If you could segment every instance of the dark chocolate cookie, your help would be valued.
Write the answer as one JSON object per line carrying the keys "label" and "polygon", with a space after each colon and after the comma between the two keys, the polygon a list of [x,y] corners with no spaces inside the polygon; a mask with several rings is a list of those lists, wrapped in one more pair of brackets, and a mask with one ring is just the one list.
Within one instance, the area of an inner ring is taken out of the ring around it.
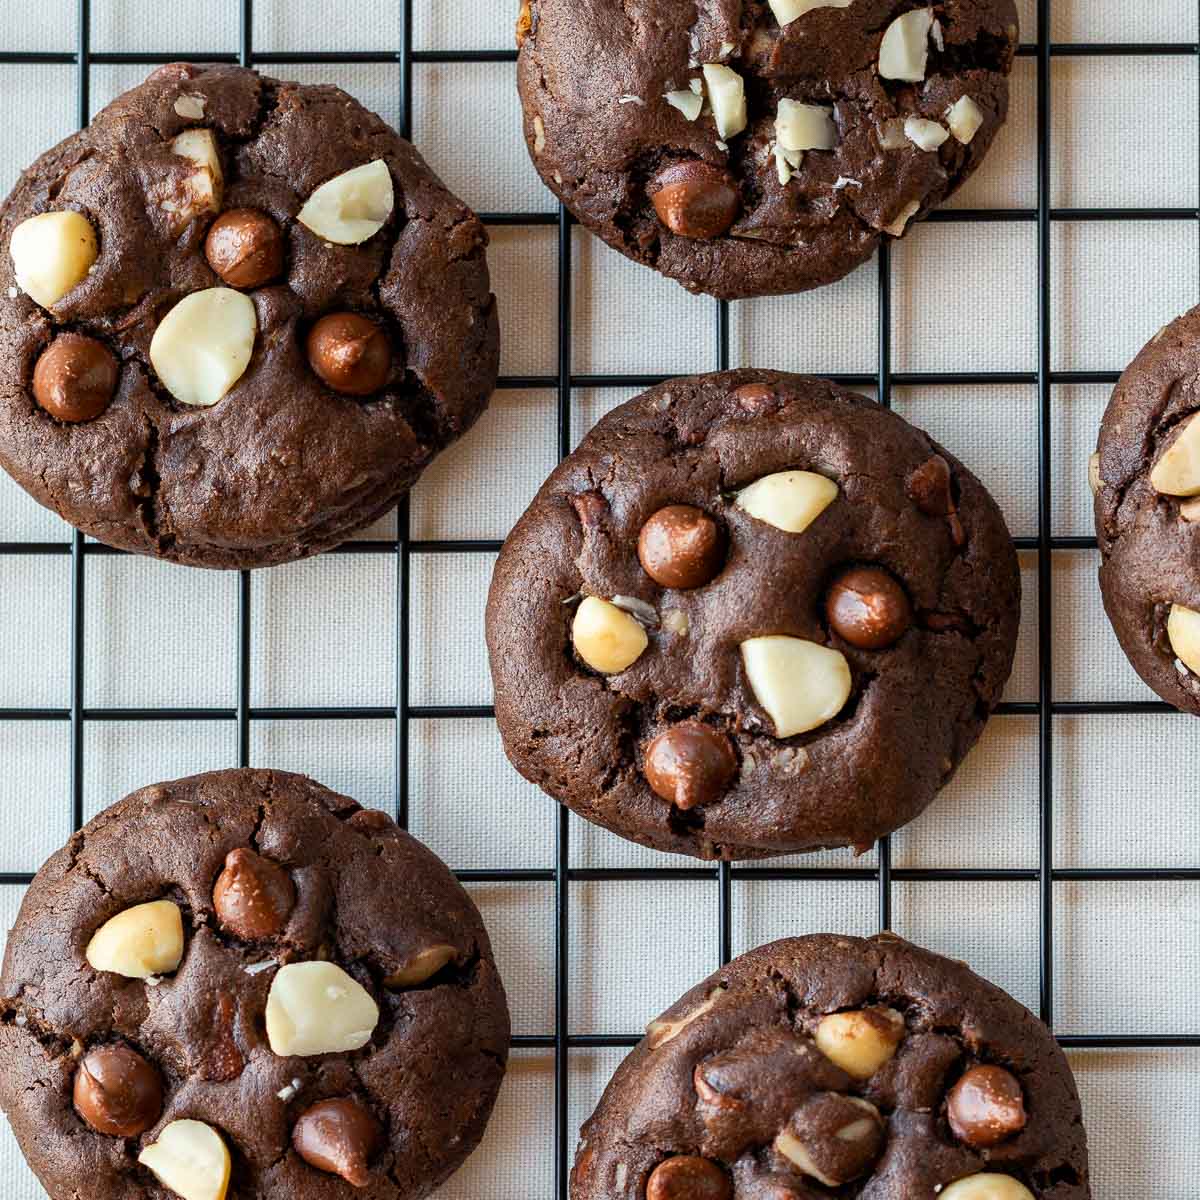
{"label": "dark chocolate cookie", "polygon": [[1047,1028],[1012,998],[960,964],[888,935],[865,939],[821,935],[781,940],[743,955],[696,987],[647,1028],[647,1036],[620,1066],[582,1132],[572,1177],[571,1200],[815,1200],[832,1195],[880,1200],[1085,1200],[1090,1196],[1086,1142],[1076,1088],[1067,1060]]}
{"label": "dark chocolate cookie", "polygon": [[1125,370],[1107,407],[1089,474],[1095,496],[1095,522],[1102,560],[1099,576],[1105,609],[1127,658],[1147,685],[1163,699],[1184,712],[1200,715],[1200,381],[1196,376],[1200,352],[1200,306],[1162,329]]}
{"label": "dark chocolate cookie", "polygon": [[486,620],[497,718],[508,756],[520,772],[583,816],[639,843],[707,858],[748,858],[841,845],[864,849],[926,808],[978,737],[1011,671],[1019,613],[1019,577],[1013,545],[996,504],[970,472],[921,432],[875,403],[819,379],[746,370],[670,381],[606,415],[551,476],[506,541],[491,586]]}
{"label": "dark chocolate cookie", "polygon": [[22,177],[0,214],[0,463],[37,500],[83,531],[114,546],[194,565],[245,568],[290,561],[333,546],[395,505],[438,451],[461,435],[484,410],[498,375],[498,324],[485,258],[486,232],[475,216],[443,187],[410,144],[336,87],[282,83],[240,68],[170,64],[110,104],[83,130],[42,156]]}
{"label": "dark chocolate cookie", "polygon": [[423,1198],[460,1165],[481,1138],[504,1072],[510,1034],[505,996],[478,911],[440,859],[379,812],[369,811],[301,776],[259,769],[211,773],[139,790],[98,816],[47,862],[31,884],[8,942],[0,988],[0,1101],[28,1161],[53,1200],[133,1200],[177,1196],[194,1200],[314,1200],[351,1195],[348,1183],[381,1200]]}
{"label": "dark chocolate cookie", "polygon": [[805,290],[835,281],[866,260],[884,237],[894,238],[953,192],[979,164],[1008,113],[1008,78],[1019,35],[1014,0],[737,0],[591,0],[524,0],[518,25],[519,79],[528,148],[544,181],[585,226],[627,256],[656,268],[691,290],[731,298]]}

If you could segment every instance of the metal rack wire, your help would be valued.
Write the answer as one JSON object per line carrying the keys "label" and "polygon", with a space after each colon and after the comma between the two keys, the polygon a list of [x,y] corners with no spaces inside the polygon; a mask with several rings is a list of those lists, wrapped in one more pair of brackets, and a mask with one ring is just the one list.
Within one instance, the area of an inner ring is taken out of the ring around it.
{"label": "metal rack wire", "polygon": [[[516,1047],[553,1050],[555,1063],[555,1197],[566,1200],[574,1130],[568,1125],[568,1064],[572,1049],[633,1046],[639,1035],[568,1035],[570,942],[569,899],[571,884],[588,880],[709,879],[717,885],[717,923],[713,959],[722,964],[732,956],[732,880],[815,880],[874,881],[880,929],[891,925],[893,883],[900,881],[1025,881],[1038,883],[1039,1003],[1042,1018],[1054,1027],[1054,883],[1069,881],[1200,881],[1200,865],[1190,868],[1065,869],[1054,866],[1053,721],[1059,715],[1172,712],[1158,702],[1069,702],[1053,700],[1051,566],[1054,552],[1095,549],[1095,538],[1052,536],[1051,418],[1054,385],[1113,384],[1117,373],[1051,370],[1051,227],[1054,222],[1197,221],[1200,211],[1191,208],[1067,209],[1050,207],[1050,67],[1054,57],[1121,56],[1200,56],[1200,46],[1186,43],[1050,43],[1052,0],[1037,0],[1038,39],[1017,52],[1036,61],[1037,131],[1037,206],[1032,209],[940,210],[930,221],[1037,223],[1037,369],[1033,372],[893,372],[891,365],[891,273],[888,246],[881,247],[877,260],[878,368],[874,374],[834,374],[840,384],[873,388],[886,406],[895,387],[1022,384],[1036,387],[1038,399],[1038,535],[1017,539],[1018,550],[1037,553],[1037,701],[1001,704],[1000,713],[1037,717],[1039,739],[1039,865],[1025,869],[893,868],[888,840],[881,841],[875,867],[732,865],[680,867],[571,868],[569,857],[569,813],[558,809],[553,869],[461,870],[464,882],[551,882],[555,893],[554,1031],[514,1038]],[[70,555],[70,694],[67,708],[0,708],[0,721],[63,721],[70,726],[70,800],[73,829],[84,823],[84,727],[90,722],[206,721],[236,724],[238,765],[250,763],[251,725],[258,720],[394,720],[395,814],[404,825],[409,811],[409,730],[413,720],[493,718],[489,706],[419,706],[411,703],[409,669],[410,573],[413,555],[496,553],[501,543],[487,540],[418,540],[411,537],[408,501],[400,506],[395,539],[347,542],[332,553],[392,555],[395,559],[397,660],[394,706],[280,708],[251,706],[251,573],[240,572],[237,593],[236,703],[233,708],[89,708],[84,706],[86,565],[90,557],[122,553],[73,533],[69,542],[0,542],[0,556]],[[238,52],[151,53],[92,52],[90,35],[93,0],[77,0],[78,38],[74,52],[0,52],[0,64],[58,64],[75,66],[79,124],[89,120],[91,68],[101,64],[157,64],[182,58],[265,67],[305,64],[387,63],[399,66],[401,133],[411,134],[414,67],[423,64],[515,62],[514,50],[414,50],[412,43],[412,0],[403,0],[395,48],[357,52],[256,53],[252,44],[254,0],[229,0],[239,8]],[[557,232],[557,371],[551,376],[503,376],[501,389],[551,389],[557,397],[557,444],[560,458],[571,450],[571,397],[575,388],[641,389],[663,381],[661,375],[573,374],[571,348],[572,217],[561,206],[557,212],[483,213],[491,226],[553,226]],[[1169,1035],[1096,1033],[1059,1037],[1063,1046],[1079,1048],[1200,1047],[1200,1031]],[[714,301],[714,369],[724,369],[730,361],[729,304]],[[0,873],[0,886],[28,884],[30,874]]]}

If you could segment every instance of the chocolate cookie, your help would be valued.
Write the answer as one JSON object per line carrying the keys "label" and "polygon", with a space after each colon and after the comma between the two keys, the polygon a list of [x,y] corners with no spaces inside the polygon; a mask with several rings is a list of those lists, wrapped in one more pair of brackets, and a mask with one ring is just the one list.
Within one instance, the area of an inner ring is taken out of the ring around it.
{"label": "chocolate cookie", "polygon": [[1047,1028],[1012,998],[965,967],[886,934],[866,940],[822,935],[781,940],[743,955],[693,989],[648,1027],[645,1039],[627,1056],[583,1129],[571,1181],[571,1200],[813,1200],[832,1195],[877,1200],[1086,1200],[1090,1196],[1086,1142],[1076,1087],[1065,1057]]}
{"label": "chocolate cookie", "polygon": [[85,532],[113,546],[204,567],[251,567],[288,561],[330,548],[395,505],[438,451],[460,436],[484,410],[498,375],[498,326],[485,258],[486,231],[473,214],[445,190],[410,144],[336,87],[282,83],[236,67],[197,67],[179,63],[160,68],[26,170],[0,215],[0,463],[33,497]]}
{"label": "chocolate cookie", "polygon": [[873,402],[818,379],[746,370],[672,380],[606,415],[550,477],[510,535],[497,563],[486,613],[497,720],[508,756],[522,774],[588,819],[646,845],[705,858],[749,858],[842,845],[864,849],[923,810],[977,739],[1011,669],[1019,614],[1019,578],[1014,548],[998,508],[974,475],[924,434]]}
{"label": "chocolate cookie", "polygon": [[537,171],[582,224],[620,251],[695,290],[728,299],[809,289],[837,280],[867,259],[883,238],[896,238],[955,190],[978,166],[1008,113],[1008,78],[1019,36],[1014,0],[942,0],[917,7],[911,0],[649,0],[524,0],[517,29],[525,135]]}
{"label": "chocolate cookie", "polygon": [[479,1142],[504,1073],[510,1033],[505,996],[478,911],[441,861],[387,818],[298,775],[258,770],[215,772],[139,790],[94,819],[42,867],[25,898],[7,945],[0,994],[0,1102],[30,1164],[53,1200],[132,1200],[178,1196],[186,1200],[313,1200],[351,1195],[347,1183],[383,1200],[423,1198],[456,1169]]}
{"label": "chocolate cookie", "polygon": [[1200,310],[1198,306],[1160,331],[1125,370],[1108,405],[1090,467],[1097,535],[1102,558],[1099,575],[1105,608],[1125,654],[1145,683],[1166,701],[1184,712],[1200,715],[1200,382],[1195,371],[1200,348]]}

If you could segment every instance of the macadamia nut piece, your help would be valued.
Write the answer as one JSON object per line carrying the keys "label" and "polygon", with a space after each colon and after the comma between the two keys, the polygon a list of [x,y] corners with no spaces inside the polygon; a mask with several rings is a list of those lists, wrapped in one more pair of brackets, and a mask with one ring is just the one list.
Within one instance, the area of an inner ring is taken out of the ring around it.
{"label": "macadamia nut piece", "polygon": [[946,110],[946,119],[951,132],[957,141],[965,145],[970,143],[984,122],[984,112],[971,96],[964,95]]}
{"label": "macadamia nut piece", "polygon": [[784,98],[779,101],[775,126],[776,137],[779,145],[786,151],[795,152],[810,150],[832,150],[838,145],[838,131],[832,117],[832,109],[825,106],[809,104]]}
{"label": "macadamia nut piece", "polygon": [[369,1041],[379,1019],[379,1009],[372,997],[360,984],[335,964],[321,961],[286,964],[278,970],[272,982],[265,1011],[266,1032],[272,1051],[279,1056],[308,1056],[329,1053],[342,1053],[359,1049]]}
{"label": "macadamia nut piece", "polygon": [[160,205],[164,211],[174,214],[180,227],[199,215],[219,212],[223,201],[223,174],[215,138],[211,131],[206,129],[190,129],[179,134],[172,140],[171,151],[193,164],[194,170],[183,180],[182,191],[163,200]]}
{"label": "macadamia nut piece", "polygon": [[839,488],[832,480],[813,472],[796,470],[776,473],[763,477],[737,492],[735,505],[755,518],[786,532],[801,534],[837,498]]}
{"label": "macadamia nut piece", "polygon": [[695,121],[700,115],[703,108],[703,97],[690,89],[668,91],[664,96],[666,102],[682,113],[686,120]]}
{"label": "macadamia nut piece", "polygon": [[905,121],[904,126],[905,137],[920,149],[931,152],[939,148],[950,136],[948,131],[936,122],[913,116],[909,116]]}
{"label": "macadamia nut piece", "polygon": [[650,643],[642,624],[612,602],[589,595],[579,605],[572,624],[572,639],[576,653],[584,663],[603,674],[616,674],[625,670],[637,660]]}
{"label": "macadamia nut piece", "polygon": [[920,8],[904,13],[889,25],[882,38],[878,67],[879,75],[887,79],[921,83],[925,77],[928,55],[928,42],[933,20],[932,9]]}
{"label": "macadamia nut piece", "polygon": [[69,210],[44,213],[25,219],[12,231],[10,249],[17,285],[38,304],[49,310],[85,277],[98,257],[98,245],[95,232],[89,220],[78,212]]}
{"label": "macadamia nut piece", "polygon": [[457,953],[454,947],[448,944],[437,944],[421,950],[411,957],[405,965],[385,978],[383,982],[389,988],[413,987],[425,982],[449,963]]}
{"label": "macadamia nut piece", "polygon": [[257,318],[253,302],[245,294],[229,288],[209,288],[187,295],[167,313],[156,329],[149,348],[150,360],[163,385],[181,403],[202,407],[214,406],[242,376],[251,358],[257,332]]}
{"label": "macadamia nut piece", "polygon": [[658,1048],[673,1039],[689,1025],[712,1009],[727,989],[719,985],[707,996],[703,1003],[681,1017],[670,1020],[660,1018],[650,1022],[646,1029],[648,1045],[652,1049]]}
{"label": "macadamia nut piece", "polygon": [[816,728],[835,717],[849,699],[852,683],[848,662],[840,652],[794,636],[773,635],[749,639],[741,643],[740,649],[748,681],[758,703],[765,709],[775,726],[775,735],[783,739]]}
{"label": "macadamia nut piece", "polygon": [[994,1173],[983,1173],[961,1179],[947,1186],[940,1193],[939,1200],[1035,1200],[1033,1194],[1022,1184],[1011,1176]]}
{"label": "macadamia nut piece", "polygon": [[102,925],[91,938],[86,951],[86,959],[94,970],[117,974],[128,978],[143,979],[176,971],[182,958],[184,946],[182,918],[179,906],[168,900],[160,900],[133,906],[115,915]]}
{"label": "macadamia nut piece", "polygon": [[743,78],[730,68],[722,64],[704,64],[702,70],[719,137],[726,140],[743,132],[749,123]]}
{"label": "macadamia nut piece", "polygon": [[395,202],[391,174],[384,160],[378,159],[337,175],[314,190],[299,212],[297,220],[326,241],[341,245],[355,245],[366,241],[381,229],[391,214]]}
{"label": "macadamia nut piece", "polygon": [[1200,675],[1200,612],[1191,609],[1179,604],[1172,604],[1167,623],[1167,634],[1172,650],[1182,663],[1194,674]]}
{"label": "macadamia nut piece", "polygon": [[826,7],[831,8],[845,8],[850,6],[853,0],[769,0],[771,9],[781,27],[784,26],[813,9]]}
{"label": "macadamia nut piece", "polygon": [[1176,435],[1151,471],[1150,482],[1158,493],[1176,496],[1192,496],[1200,493],[1200,411],[1188,417],[1182,422]]}
{"label": "macadamia nut piece", "polygon": [[883,1065],[893,1057],[904,1035],[905,1025],[902,1015],[891,1008],[872,1008],[862,1010],[830,1013],[818,1025],[814,1034],[815,1043],[824,1055],[848,1074],[859,1080],[868,1079]]}
{"label": "macadamia nut piece", "polygon": [[176,1120],[164,1127],[156,1141],[144,1148],[138,1156],[138,1162],[149,1169],[164,1186],[185,1200],[224,1200],[229,1183],[231,1164],[229,1151],[220,1135],[207,1124],[194,1120]]}

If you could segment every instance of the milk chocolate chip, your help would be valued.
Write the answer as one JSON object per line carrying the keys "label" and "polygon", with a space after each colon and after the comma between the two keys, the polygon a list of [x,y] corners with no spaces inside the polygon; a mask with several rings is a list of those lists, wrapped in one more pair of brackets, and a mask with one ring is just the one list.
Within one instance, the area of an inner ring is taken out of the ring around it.
{"label": "milk chocolate chip", "polygon": [[670,505],[655,512],[642,527],[638,541],[638,556],[645,572],[661,586],[677,589],[692,589],[708,583],[720,570],[724,559],[725,543],[723,532],[715,520],[700,509],[689,505]]}
{"label": "milk chocolate chip", "polygon": [[240,938],[251,940],[273,936],[283,929],[294,906],[296,898],[295,888],[289,875],[282,867],[247,848],[237,848],[227,855],[224,868],[214,885],[213,900],[216,913],[222,927]]}
{"label": "milk chocolate chip", "polygon": [[114,356],[98,340],[75,333],[63,333],[56,337],[38,359],[33,374],[33,394],[40,407],[60,421],[74,423],[90,421],[105,411],[115,391],[118,379],[118,365]]}
{"label": "milk chocolate chip", "polygon": [[368,1162],[380,1143],[382,1131],[377,1121],[369,1111],[354,1099],[340,1098],[319,1102],[303,1112],[293,1131],[293,1146],[302,1159],[316,1169],[339,1176],[356,1188],[366,1187],[370,1180]]}
{"label": "milk chocolate chip", "polygon": [[732,1184],[722,1168],[710,1160],[695,1155],[679,1155],[665,1160],[656,1167],[649,1177],[646,1187],[646,1200],[730,1200],[733,1194]]}
{"label": "milk chocolate chip", "polygon": [[651,789],[658,795],[682,810],[713,802],[723,794],[737,771],[737,760],[728,737],[711,726],[697,720],[687,720],[670,727],[652,740],[645,750],[644,772]]}
{"label": "milk chocolate chip", "polygon": [[649,188],[650,197],[659,219],[669,230],[679,236],[694,239],[713,239],[726,232],[734,222],[740,207],[740,200],[737,188],[727,173],[716,167],[698,160],[689,160],[668,166],[656,175]]}
{"label": "milk chocolate chip", "polygon": [[907,495],[921,512],[929,516],[948,516],[955,512],[951,486],[951,473],[947,461],[940,455],[933,455],[911,473],[907,481]]}
{"label": "milk chocolate chip", "polygon": [[161,1079],[157,1071],[141,1054],[122,1043],[95,1047],[85,1055],[76,1071],[73,1088],[74,1107],[82,1119],[96,1132],[116,1137],[135,1137],[152,1126],[161,1114],[163,1092]]}
{"label": "milk chocolate chip", "polygon": [[225,211],[213,223],[206,238],[205,251],[210,267],[230,286],[243,289],[252,289],[264,285],[279,275],[283,269],[284,243],[282,231],[276,222],[264,212],[251,208],[239,208]]}
{"label": "milk chocolate chip", "polygon": [[912,610],[903,588],[887,571],[873,567],[856,567],[843,572],[832,584],[826,600],[826,614],[831,628],[849,644],[859,649],[878,650],[894,644],[912,624]]}
{"label": "milk chocolate chip", "polygon": [[342,312],[326,315],[315,324],[308,335],[306,347],[310,364],[315,373],[333,390],[346,394],[362,396],[378,391],[387,381],[391,371],[391,347],[385,332],[372,321],[356,313]]}
{"label": "milk chocolate chip", "polygon": [[963,1075],[950,1091],[947,1104],[947,1116],[953,1132],[962,1141],[973,1147],[991,1147],[1015,1135],[1023,1129],[1027,1120],[1020,1083],[1010,1072],[1000,1067],[984,1065],[972,1068]]}

